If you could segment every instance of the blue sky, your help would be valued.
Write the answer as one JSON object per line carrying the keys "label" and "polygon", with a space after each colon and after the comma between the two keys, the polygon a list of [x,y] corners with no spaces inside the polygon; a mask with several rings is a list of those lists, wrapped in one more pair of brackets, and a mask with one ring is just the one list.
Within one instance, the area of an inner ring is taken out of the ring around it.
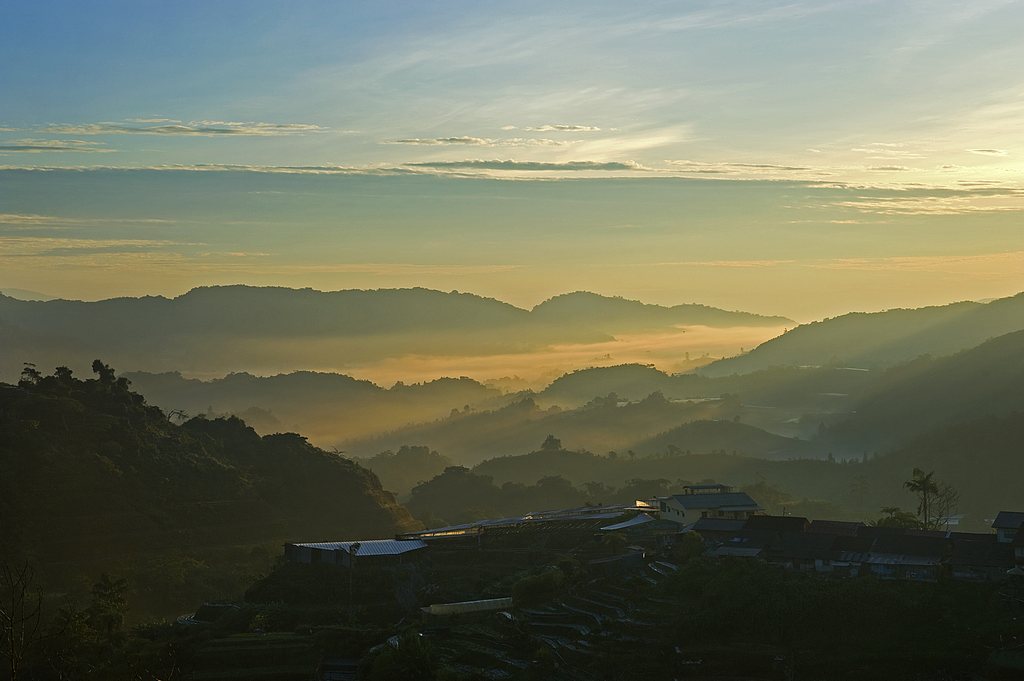
{"label": "blue sky", "polygon": [[[1019,2],[593,2],[344,2],[37,2],[8,2],[0,29],[0,234],[0,285],[91,297],[143,292],[176,293],[194,284],[238,280],[324,287],[420,284],[484,292],[525,304],[563,290],[590,287],[667,303],[693,300],[805,317],[841,311],[1003,294],[1024,288],[1020,222],[1024,168],[1024,5]],[[259,229],[239,228],[259,191],[276,191]],[[527,235],[548,250],[523,247]],[[371,261],[388,272],[366,272]]]}

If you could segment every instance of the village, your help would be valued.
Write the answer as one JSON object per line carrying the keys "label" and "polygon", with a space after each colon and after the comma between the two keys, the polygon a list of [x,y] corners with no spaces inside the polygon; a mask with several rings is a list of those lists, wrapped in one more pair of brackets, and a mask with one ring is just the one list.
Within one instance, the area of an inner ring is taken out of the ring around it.
{"label": "village", "polygon": [[517,517],[491,519],[401,534],[394,538],[286,544],[285,559],[301,563],[328,563],[348,567],[357,562],[366,569],[379,565],[414,562],[429,554],[446,554],[488,549],[527,552],[542,560],[545,554],[570,550],[595,537],[617,538],[623,547],[620,555],[589,560],[590,568],[606,571],[644,563],[673,546],[681,537],[693,533],[702,540],[705,556],[750,558],[794,570],[849,577],[869,575],[884,579],[935,581],[945,578],[969,581],[995,581],[1024,575],[1024,512],[1000,511],[992,524],[993,533],[980,533],[871,526],[861,522],[767,515],[752,497],[721,483],[684,486],[679,494],[636,501],[633,505],[597,506],[536,512]]}
{"label": "village", "polygon": [[[511,678],[537,667],[536,645],[550,654],[548,677],[582,681],[641,642],[652,640],[673,607],[659,589],[679,572],[682,562],[701,555],[713,564],[763,565],[826,580],[872,577],[882,582],[1006,584],[1018,600],[1024,588],[1024,512],[999,511],[991,533],[877,527],[863,523],[767,514],[752,496],[723,484],[684,485],[678,494],[635,501],[632,505],[592,506],[539,512],[409,532],[389,538],[286,544],[285,560],[297,568],[306,564],[349,576],[350,588],[372,600],[370,582],[384,574],[404,576],[397,581],[421,585],[431,579],[463,581],[472,573],[491,585],[468,599],[445,601],[443,589],[418,600],[405,598],[404,608],[418,609],[415,640],[408,639],[408,616],[383,646],[397,652],[403,646],[430,644],[451,668],[468,675],[485,674],[485,678]],[[728,674],[740,667],[785,678],[793,662],[785,651],[770,648],[748,651],[674,647],[666,664],[677,670],[700,669],[702,674]],[[321,660],[317,678],[337,681],[358,678],[358,659],[328,656]],[[497,578],[511,573],[531,575],[514,584]],[[494,583],[511,585],[507,592],[495,591]],[[569,588],[562,575],[576,574]]]}

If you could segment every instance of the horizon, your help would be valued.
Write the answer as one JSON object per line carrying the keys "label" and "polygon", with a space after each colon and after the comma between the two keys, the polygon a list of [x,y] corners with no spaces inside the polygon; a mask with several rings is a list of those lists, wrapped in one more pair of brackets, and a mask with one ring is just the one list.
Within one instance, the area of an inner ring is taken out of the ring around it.
{"label": "horizon", "polygon": [[1024,57],[1015,29],[1024,19],[1024,5],[1002,2],[905,4],[701,2],[625,8],[617,3],[416,6],[252,3],[133,7],[111,0],[89,5],[57,0],[14,7],[0,31],[0,57],[20,67],[0,72],[0,89],[9,94],[0,110],[0,265],[6,286],[83,299],[183,292],[204,284],[238,283],[320,289],[421,287],[474,292],[522,306],[577,288],[665,305],[682,300],[806,321],[838,314],[1000,297],[1024,290],[1024,125],[1024,89],[1016,66]]}
{"label": "horizon", "polygon": [[1024,673],[1024,46],[1024,0],[562,0],[407,2],[244,0],[33,0],[5,3],[0,28],[0,530],[0,680],[355,679],[389,681],[708,679],[1013,679]]}
{"label": "horizon", "polygon": [[467,290],[445,290],[416,285],[372,288],[349,288],[323,289],[310,286],[298,287],[270,284],[250,284],[242,282],[198,285],[179,292],[149,293],[92,298],[77,298],[54,296],[45,291],[23,289],[0,285],[0,295],[26,302],[49,302],[53,301],[91,303],[125,299],[154,298],[173,300],[179,299],[194,291],[202,289],[233,288],[273,289],[319,293],[406,291],[422,290],[437,293],[456,295],[467,295],[490,301],[506,304],[528,312],[553,299],[580,294],[591,294],[605,299],[618,300],[665,308],[681,306],[699,306],[731,312],[741,312],[766,317],[778,317],[802,325],[849,314],[868,314],[926,307],[942,307],[968,302],[985,304],[1023,294],[1024,290],[1012,292],[1007,295],[991,297],[951,299],[926,305],[881,307],[874,309],[853,309],[825,317],[805,319],[797,319],[773,312],[712,306],[696,300],[661,303],[613,293],[601,293],[584,289],[566,290],[533,302],[524,304]]}

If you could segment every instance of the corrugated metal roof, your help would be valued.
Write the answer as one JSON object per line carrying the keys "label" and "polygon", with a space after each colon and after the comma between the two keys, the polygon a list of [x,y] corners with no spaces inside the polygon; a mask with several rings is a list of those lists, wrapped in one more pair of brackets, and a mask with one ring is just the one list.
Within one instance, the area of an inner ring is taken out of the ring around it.
{"label": "corrugated metal roof", "polygon": [[747,494],[743,492],[730,492],[726,493],[700,494],[683,494],[671,495],[673,499],[685,509],[719,509],[725,507],[738,510],[749,510],[760,509],[759,505]]}
{"label": "corrugated metal roof", "polygon": [[359,544],[356,554],[357,558],[365,556],[383,556],[398,555],[427,547],[426,543],[417,539],[404,540],[384,539],[372,540],[331,542],[298,543],[293,546],[331,551],[343,551],[351,554],[351,548],[353,544]]}
{"label": "corrugated metal roof", "polygon": [[756,547],[745,547],[719,546],[712,551],[710,555],[714,557],[758,557],[761,553],[763,549]]}
{"label": "corrugated metal roof", "polygon": [[438,536],[472,534],[487,528],[513,528],[544,523],[569,522],[582,522],[586,523],[619,518],[624,514],[620,507],[613,506],[609,507],[586,507],[582,509],[570,509],[562,511],[547,511],[507,518],[486,519],[473,522],[436,528],[430,528],[421,531],[408,533],[400,536],[407,537],[420,537],[433,538]]}
{"label": "corrugated metal roof", "polygon": [[715,532],[733,532],[741,530],[746,522],[743,520],[720,518],[701,518],[693,525],[692,529],[698,532],[704,531]]}
{"label": "corrugated metal roof", "polygon": [[627,529],[641,526],[654,521],[654,518],[645,514],[641,514],[622,522],[600,528],[601,531],[613,531]]}
{"label": "corrugated metal roof", "polygon": [[1011,529],[1020,528],[1024,523],[1024,512],[1008,511],[1000,511],[992,524],[992,528],[1003,529]]}

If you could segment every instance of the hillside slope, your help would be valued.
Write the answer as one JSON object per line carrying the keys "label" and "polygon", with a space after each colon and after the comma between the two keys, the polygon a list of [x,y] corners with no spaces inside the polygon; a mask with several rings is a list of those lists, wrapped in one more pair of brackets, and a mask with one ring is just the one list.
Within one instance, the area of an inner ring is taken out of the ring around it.
{"label": "hillside slope", "polygon": [[777,435],[747,424],[726,420],[702,420],[684,424],[637,443],[631,449],[641,455],[663,454],[668,452],[701,454],[719,452],[766,459],[788,459],[814,456],[816,448],[806,441]]}
{"label": "hillside slope", "polygon": [[148,405],[108,368],[97,363],[99,378],[82,381],[60,368],[54,376],[29,375],[19,386],[0,385],[0,526],[0,542],[8,559],[22,557],[74,576],[100,569],[126,571],[125,565],[186,549],[189,562],[217,548],[278,545],[284,541],[388,536],[416,525],[409,514],[383,489],[375,475],[351,461],[312,447],[300,435],[288,434],[261,437],[238,419],[193,419],[180,426],[172,424],[159,409]]}
{"label": "hillside slope", "polygon": [[388,389],[340,374],[305,371],[261,377],[241,372],[210,380],[187,379],[177,372],[157,374],[142,372],[125,373],[125,377],[154,404],[167,411],[184,410],[191,414],[209,413],[237,415],[263,434],[285,431],[301,432],[320,446],[331,446],[344,440],[369,436],[419,422],[430,421],[449,415],[453,409],[462,410],[468,405],[483,408],[503,405],[508,400],[498,391],[468,378],[444,378],[420,384],[398,384]]}
{"label": "hillside slope", "polygon": [[945,355],[975,346],[990,338],[1024,329],[1024,293],[986,303],[961,302],[943,306],[892,310],[876,313],[853,313],[800,326],[778,337],[763,343],[747,354],[718,361],[701,368],[698,373],[708,376],[721,376],[736,373],[746,373],[775,366],[828,365],[879,368],[910,360],[924,354]]}
{"label": "hillside slope", "polygon": [[581,408],[572,410],[542,409],[529,397],[500,409],[458,414],[435,422],[400,429],[380,436],[343,443],[343,448],[356,456],[367,457],[386,450],[395,450],[404,445],[425,445],[461,464],[470,465],[495,456],[515,454],[536,447],[550,434],[557,436],[569,447],[603,452],[626,447],[686,422],[704,418],[733,417],[732,405],[717,402],[699,403],[681,403],[668,401],[661,394],[654,394],[638,402],[622,405],[613,399],[598,398]]}
{"label": "hillside slope", "polygon": [[720,327],[743,326],[783,326],[793,324],[792,320],[779,316],[768,316],[736,311],[729,311],[698,304],[685,304],[666,307],[618,297],[603,296],[590,292],[578,291],[553,297],[533,307],[532,314],[535,318],[553,323],[593,325],[608,331],[635,331],[666,328],[676,325],[700,325]]}
{"label": "hillside slope", "polygon": [[952,423],[1024,411],[1024,330],[992,339],[974,348],[943,358],[922,358],[882,373],[854,406],[852,416],[833,426],[822,438],[827,445],[845,451],[877,451],[900,445],[915,436]]}

